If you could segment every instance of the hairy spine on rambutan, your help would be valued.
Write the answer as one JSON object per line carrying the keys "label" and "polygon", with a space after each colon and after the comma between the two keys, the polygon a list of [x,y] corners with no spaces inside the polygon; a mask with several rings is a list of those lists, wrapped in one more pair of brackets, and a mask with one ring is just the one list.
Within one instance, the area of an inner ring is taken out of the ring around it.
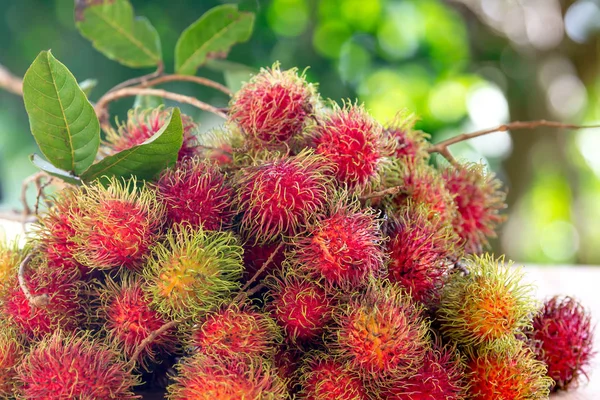
{"label": "hairy spine on rambutan", "polygon": [[303,360],[303,364],[299,372],[299,381],[301,389],[298,395],[298,399],[323,400],[335,399],[338,400],[368,400],[367,391],[359,375],[346,363],[339,360],[335,357],[319,351],[314,351],[307,354]]}
{"label": "hairy spine on rambutan", "polygon": [[423,160],[429,160],[429,154],[427,150],[429,146],[428,140],[430,136],[424,132],[414,129],[414,126],[417,121],[417,116],[405,110],[398,113],[392,122],[385,127],[385,134],[390,136],[396,142],[394,155],[399,158],[405,157]]}
{"label": "hairy spine on rambutan", "polygon": [[555,381],[554,390],[567,390],[576,385],[581,376],[587,376],[587,372],[590,366],[590,362],[595,353],[593,349],[593,329],[590,316],[581,304],[575,298],[555,296],[546,301],[533,320],[533,328],[527,335],[539,344],[535,356],[549,367],[547,375]]}
{"label": "hairy spine on rambutan", "polygon": [[383,133],[383,129],[366,111],[363,106],[347,104],[344,108],[336,107],[328,114],[322,117],[322,121],[316,126],[312,134],[312,144],[316,153],[321,155],[332,163],[335,167],[334,174],[339,183],[353,189],[363,189],[369,184],[377,180],[384,158],[393,152],[393,144]]}
{"label": "hairy spine on rambutan", "polygon": [[553,380],[545,375],[547,371],[545,364],[535,359],[534,355],[524,343],[512,337],[507,337],[480,346],[475,349],[467,349],[468,360],[467,375],[469,381],[468,398],[475,400],[513,400],[517,399],[536,400],[548,399],[550,388],[553,384]]}
{"label": "hairy spine on rambutan", "polygon": [[166,233],[165,240],[156,244],[151,250],[151,256],[143,270],[143,275],[148,283],[147,290],[152,299],[152,306],[169,318],[178,319],[196,319],[213,310],[230,297],[231,293],[239,288],[239,280],[243,272],[242,255],[243,250],[233,233],[197,230],[185,225],[176,225]]}
{"label": "hairy spine on rambutan", "polygon": [[21,260],[21,256],[15,242],[13,245],[8,245],[0,241],[0,304],[10,286],[18,272],[18,267]]}
{"label": "hairy spine on rambutan", "polygon": [[488,245],[488,238],[496,236],[495,230],[497,226],[505,220],[505,216],[499,214],[506,206],[505,202],[506,194],[502,189],[502,184],[493,173],[489,172],[483,164],[470,163],[459,166],[450,166],[441,171],[446,187],[453,196],[457,209],[453,223],[454,228],[461,239],[466,252],[477,254],[482,252],[484,247]]}
{"label": "hairy spine on rambutan", "polygon": [[[151,300],[144,290],[146,283],[139,277],[129,273],[125,273],[115,279],[109,276],[98,290],[98,297],[100,304],[96,311],[101,323],[102,328],[108,339],[117,344],[127,358],[131,358],[143,341],[147,339],[150,335],[168,322],[163,316],[151,307]],[[151,342],[144,346],[137,359],[140,367],[148,371],[150,364],[158,362],[157,355],[172,353],[175,349],[177,341],[174,329],[170,329],[153,338]]]}
{"label": "hairy spine on rambutan", "polygon": [[252,241],[256,244],[269,242],[287,235],[295,235],[306,230],[306,225],[321,211],[332,191],[332,183],[329,177],[331,169],[326,159],[309,151],[305,151],[293,157],[281,158],[271,162],[267,162],[240,170],[236,179],[236,185],[238,193],[236,207],[240,212],[240,231],[245,238]]}
{"label": "hairy spine on rambutan", "polygon": [[304,74],[298,76],[297,69],[281,71],[277,63],[271,68],[262,70],[247,83],[243,85],[230,102],[230,116],[241,128],[244,134],[250,142],[262,147],[270,145],[285,143],[302,134],[304,129],[310,124],[318,98],[314,86],[306,82]]}
{"label": "hairy spine on rambutan", "polygon": [[282,335],[279,327],[275,321],[267,315],[246,304],[227,306],[218,311],[208,314],[192,333],[191,344],[198,352],[211,356],[223,358],[245,355],[251,357],[264,357],[271,360],[282,340]]}
{"label": "hairy spine on rambutan", "polygon": [[5,322],[0,327],[0,398],[10,399],[14,397],[16,386],[17,388],[17,374],[16,370],[22,359],[25,353],[25,340],[13,327]]}
{"label": "hairy spine on rambutan", "polygon": [[342,302],[334,313],[337,324],[331,333],[331,338],[327,343],[333,354],[339,356],[341,360],[349,362],[364,378],[379,381],[391,376],[409,376],[422,361],[427,347],[428,323],[424,320],[422,307],[412,301],[411,297],[399,286],[384,280],[371,282],[365,291],[351,295],[347,301]]}
{"label": "hairy spine on rambutan", "polygon": [[387,250],[389,254],[388,276],[391,281],[396,282],[405,288],[415,300],[426,303],[439,297],[439,290],[452,262],[460,257],[460,250],[458,244],[458,238],[449,223],[441,219],[439,214],[431,212],[430,208],[424,204],[418,204],[408,200],[407,205],[389,218]]}
{"label": "hairy spine on rambutan", "polygon": [[187,158],[175,166],[163,172],[158,182],[158,198],[165,204],[168,224],[186,223],[195,228],[201,227],[206,230],[219,230],[229,227],[232,221],[233,213],[231,206],[234,194],[233,188],[229,184],[225,176],[215,164],[196,158]]}
{"label": "hairy spine on rambutan", "polygon": [[528,285],[521,283],[522,273],[520,269],[513,269],[510,262],[506,265],[503,256],[497,259],[487,254],[482,256],[471,256],[465,261],[469,274],[453,273],[442,291],[440,306],[436,313],[444,336],[464,345],[477,345],[494,340],[513,335],[518,331],[531,325],[531,316],[537,309],[537,304],[532,295],[532,288]]}
{"label": "hairy spine on rambutan", "polygon": [[325,282],[329,285],[344,288],[353,288],[363,285],[372,277],[381,275],[386,257],[382,245],[383,240],[380,225],[382,221],[378,217],[376,211],[368,208],[361,209],[360,204],[350,201],[347,196],[343,195],[333,201],[327,215],[308,225],[308,236],[302,236],[295,241],[294,251],[289,256],[297,265],[297,269]]}
{"label": "hairy spine on rambutan", "polygon": [[[133,109],[128,112],[127,121],[119,124],[118,130],[111,129],[107,131],[106,141],[100,150],[106,155],[112,155],[144,143],[163,128],[171,113],[170,109],[166,109],[162,107],[153,109],[144,109],[137,108]],[[184,114],[181,114],[183,129],[183,143],[178,154],[178,159],[181,160],[187,157],[191,157],[197,153],[197,147],[196,138],[194,132],[197,127],[192,118]]]}
{"label": "hairy spine on rambutan", "polygon": [[120,357],[118,350],[94,339],[89,335],[67,335],[60,331],[56,331],[39,342],[34,344],[18,368],[18,377],[21,384],[18,390],[20,398],[42,400],[69,399],[139,399],[133,392],[133,387],[138,384],[137,378],[128,371],[125,363]]}
{"label": "hairy spine on rambutan", "polygon": [[271,363],[261,358],[238,357],[228,358],[217,358],[198,353],[193,356],[183,359],[176,367],[179,373],[174,379],[174,383],[168,387],[167,398],[171,400],[187,400],[191,399],[200,400],[231,399],[265,399],[282,400],[287,398],[287,390],[285,381],[280,378]]}
{"label": "hairy spine on rambutan", "polygon": [[297,274],[292,271],[289,271],[279,278],[272,276],[267,278],[266,283],[269,288],[267,296],[266,308],[283,329],[289,342],[300,346],[317,342],[323,335],[327,326],[332,322],[335,303],[333,297],[320,282]]}
{"label": "hairy spine on rambutan", "polygon": [[122,267],[134,270],[139,269],[148,253],[150,248],[158,238],[159,233],[164,223],[165,212],[164,207],[156,198],[155,190],[147,186],[136,188],[137,182],[134,178],[126,180],[111,178],[105,188],[98,182],[85,187],[83,193],[77,200],[77,204],[87,212],[73,219],[76,234],[73,240],[77,243],[75,257],[80,262],[90,268],[107,269],[114,269]]}

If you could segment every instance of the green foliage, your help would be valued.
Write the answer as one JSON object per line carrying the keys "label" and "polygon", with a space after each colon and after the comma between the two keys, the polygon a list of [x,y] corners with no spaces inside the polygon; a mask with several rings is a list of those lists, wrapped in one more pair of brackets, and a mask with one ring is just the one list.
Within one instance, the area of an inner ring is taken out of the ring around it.
{"label": "green foliage", "polygon": [[92,42],[95,48],[109,58],[129,67],[137,68],[155,66],[162,62],[161,44],[158,32],[146,18],[134,16],[133,8],[128,0],[77,0],[76,5],[76,24],[81,34]]}
{"label": "green foliage", "polygon": [[77,185],[81,183],[81,179],[75,175],[67,171],[57,168],[53,165],[36,154],[30,154],[30,161],[37,167],[41,170],[66,182]]}
{"label": "green foliage", "polygon": [[94,161],[100,142],[100,130],[99,123],[93,108],[70,71],[52,55],[50,51],[42,51],[35,60],[25,75],[23,83],[24,100],[30,123],[32,133],[42,152],[55,167],[67,171],[79,174],[86,170]]}
{"label": "green foliage", "polygon": [[253,28],[254,14],[247,12],[239,12],[236,5],[223,5],[211,9],[184,31],[177,42],[175,52],[175,68],[177,73],[193,75],[199,67],[205,64],[207,60],[214,58],[224,58],[234,44],[247,41],[250,37]]}

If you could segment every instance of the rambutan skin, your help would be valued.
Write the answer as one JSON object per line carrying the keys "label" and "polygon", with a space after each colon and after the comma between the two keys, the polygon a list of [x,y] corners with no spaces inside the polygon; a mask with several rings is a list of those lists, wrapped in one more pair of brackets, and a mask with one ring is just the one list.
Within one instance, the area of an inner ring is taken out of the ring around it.
{"label": "rambutan skin", "polygon": [[219,358],[225,358],[243,355],[251,357],[261,357],[272,358],[283,338],[279,327],[271,317],[253,309],[249,306],[231,306],[209,314],[193,333],[191,343],[198,352]]}
{"label": "rambutan skin", "polygon": [[174,167],[163,172],[158,182],[158,199],[166,205],[167,220],[169,224],[186,223],[195,228],[201,227],[206,230],[219,230],[229,227],[232,221],[233,213],[231,206],[234,194],[233,189],[226,180],[226,176],[212,163],[196,158],[188,158],[178,163]]}
{"label": "rambutan skin", "polygon": [[383,129],[365,110],[363,106],[348,105],[343,108],[335,108],[330,114],[323,117],[321,122],[316,126],[312,135],[312,144],[316,152],[332,162],[335,167],[335,176],[338,182],[350,188],[361,188],[365,186],[376,178],[383,158],[390,153],[391,144],[386,141],[383,133]]}
{"label": "rambutan skin", "polygon": [[427,346],[428,325],[422,316],[423,310],[397,285],[383,281],[370,283],[364,292],[352,295],[348,301],[342,303],[334,314],[338,326],[332,330],[331,340],[327,343],[333,355],[339,356],[342,361],[346,361],[366,379],[380,380],[390,376],[401,376],[410,372],[413,366],[419,364],[423,359]]}
{"label": "rambutan skin", "polygon": [[590,362],[595,354],[593,350],[593,329],[590,316],[581,304],[575,298],[555,296],[546,301],[541,309],[535,316],[533,320],[533,328],[529,333],[530,338],[539,343],[536,356],[548,366],[548,374],[555,382],[554,390],[568,390],[571,386],[576,385],[581,376],[587,376],[587,372],[590,366]]}
{"label": "rambutan skin", "polygon": [[546,376],[546,366],[541,362],[535,359],[534,355],[524,343],[512,337],[507,337],[478,347],[475,351],[468,351],[469,357],[467,372],[470,381],[468,391],[469,399],[478,400],[512,400],[519,399],[528,400],[547,399],[553,382],[551,378]]}
{"label": "rambutan skin", "polygon": [[398,158],[406,157],[421,160],[425,160],[429,159],[428,146],[429,148],[429,135],[421,131],[415,130],[414,126],[417,121],[417,117],[413,114],[403,111],[398,113],[392,122],[385,127],[385,134],[391,137],[395,143],[395,148],[394,155]]}
{"label": "rambutan skin", "polygon": [[[254,245],[250,243],[244,243],[244,272],[243,281],[247,281],[253,277],[270,257],[272,256],[271,261],[256,279],[261,282],[267,275],[276,274],[282,271],[282,265],[286,258],[285,244],[280,247],[280,243],[276,242],[260,245]],[[276,251],[275,255],[272,254]]]}
{"label": "rambutan skin", "polygon": [[16,245],[12,246],[0,242],[0,302],[5,295],[6,291],[10,288],[12,283],[17,275],[21,257],[20,253]]}
{"label": "rambutan skin", "polygon": [[4,321],[0,329],[0,398],[13,398],[17,383],[17,375],[16,368],[20,363],[25,353],[24,338],[11,326]]}
{"label": "rambutan skin", "polygon": [[18,378],[22,384],[19,388],[19,398],[36,400],[77,399],[140,399],[133,392],[133,387],[139,382],[126,368],[125,362],[120,359],[118,351],[86,336],[77,336],[65,335],[58,331],[34,345],[18,368]]}
{"label": "rambutan skin", "polygon": [[[151,300],[144,290],[145,284],[141,277],[126,273],[115,279],[107,277],[102,287],[98,291],[98,298],[101,304],[95,311],[100,317],[100,322],[108,338],[116,343],[118,347],[122,349],[125,356],[130,359],[141,343],[157,330],[168,322],[163,316],[151,307]],[[152,342],[145,346],[138,357],[139,366],[148,370],[149,363],[157,362],[157,355],[174,352],[177,341],[174,329],[170,329],[155,337]]]}
{"label": "rambutan skin", "polygon": [[304,75],[298,75],[296,69],[281,71],[277,64],[271,68],[263,69],[239,90],[232,99],[230,105],[230,117],[241,127],[244,134],[250,141],[262,146],[288,142],[291,138],[299,136],[310,121],[318,98],[313,86],[306,82]]}
{"label": "rambutan skin", "polygon": [[194,399],[198,400],[233,399],[265,399],[282,400],[287,398],[287,390],[285,382],[278,376],[274,367],[268,362],[260,358],[237,357],[229,358],[217,358],[198,353],[191,357],[184,359],[176,366],[179,372],[173,384],[168,387],[167,399],[172,400],[185,400]]}
{"label": "rambutan skin", "polygon": [[452,275],[442,291],[440,306],[437,312],[437,317],[441,325],[441,330],[444,336],[466,346],[480,344],[513,335],[518,331],[531,325],[531,315],[537,311],[537,304],[532,295],[530,286],[521,283],[522,273],[519,269],[512,269],[510,262],[506,266],[503,258],[495,259],[490,255],[477,256],[473,255],[466,259],[466,263],[469,273],[465,274],[456,273]]}
{"label": "rambutan skin", "polygon": [[294,235],[298,234],[306,229],[306,224],[325,206],[326,201],[332,190],[332,183],[330,177],[330,166],[323,157],[305,151],[295,156],[281,159],[242,169],[237,177],[237,186],[238,194],[235,207],[242,212],[240,224],[240,231],[246,239],[253,240],[255,244],[270,242],[284,235]]}
{"label": "rambutan skin", "polygon": [[164,206],[157,201],[155,191],[147,186],[136,188],[137,183],[135,179],[123,180],[112,178],[106,188],[97,183],[85,187],[83,196],[78,199],[78,204],[86,211],[83,215],[73,219],[76,231],[76,235],[73,240],[77,243],[76,259],[89,268],[108,269],[114,269],[123,267],[133,270],[139,269],[149,251],[150,246],[157,240],[165,218]]}
{"label": "rambutan skin", "polygon": [[436,298],[452,261],[460,257],[460,249],[458,245],[458,238],[455,234],[451,225],[441,219],[439,214],[433,213],[425,204],[416,204],[409,201],[406,206],[390,217],[387,248],[389,254],[388,277],[392,282],[396,282],[406,289],[416,301],[427,302]]}
{"label": "rambutan skin", "polygon": [[496,236],[495,228],[506,219],[500,212],[506,208],[505,200],[506,196],[505,191],[501,190],[502,184],[492,173],[487,171],[483,164],[471,163],[459,167],[451,166],[441,171],[445,182],[445,186],[452,195],[457,208],[453,224],[457,233],[462,240],[465,251],[469,253],[478,254],[482,252],[484,247],[488,245],[488,238]]}
{"label": "rambutan skin", "polygon": [[374,210],[366,209],[361,210],[359,205],[355,203],[348,204],[344,200],[336,201],[327,217],[322,218],[310,225],[308,229],[309,235],[295,240],[295,250],[290,257],[297,263],[298,269],[333,286],[349,288],[364,285],[370,277],[381,275],[384,266],[385,254],[382,248],[383,237],[380,228],[381,221]]}
{"label": "rambutan skin", "polygon": [[166,233],[164,241],[156,244],[151,250],[151,256],[143,270],[143,274],[148,284],[147,291],[152,299],[152,307],[170,319],[196,320],[219,306],[222,302],[230,297],[231,293],[239,288],[239,281],[243,272],[242,255],[243,250],[235,236],[229,232],[220,232],[195,230],[187,225],[176,225]]}
{"label": "rambutan skin", "polygon": [[312,352],[307,355],[301,368],[299,381],[300,381],[301,388],[298,399],[323,400],[335,399],[338,400],[364,400],[368,399],[367,392],[361,379],[358,374],[347,365],[331,356],[321,352]]}

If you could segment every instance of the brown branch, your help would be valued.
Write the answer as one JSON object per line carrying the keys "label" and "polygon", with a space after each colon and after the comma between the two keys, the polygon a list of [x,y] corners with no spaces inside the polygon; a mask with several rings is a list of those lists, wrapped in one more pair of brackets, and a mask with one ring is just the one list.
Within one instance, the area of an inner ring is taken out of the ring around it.
{"label": "brown branch", "polygon": [[22,79],[14,75],[7,69],[4,66],[0,65],[0,88],[3,88],[12,93],[22,96],[23,94],[23,83]]}
{"label": "brown branch", "polygon": [[34,254],[37,251],[34,248],[23,260],[20,264],[18,274],[18,279],[20,287],[24,294],[26,298],[33,307],[42,308],[48,305],[49,301],[49,298],[47,294],[33,296],[27,286],[25,279],[25,271]]}
{"label": "brown branch", "polygon": [[140,355],[145,348],[160,335],[164,333],[168,330],[174,327],[179,321],[175,320],[166,323],[156,330],[150,333],[136,348],[133,354],[128,363],[130,364],[130,372],[134,369],[137,361]]}
{"label": "brown branch", "polygon": [[27,190],[30,184],[34,183],[39,190],[40,184],[40,179],[47,175],[44,171],[39,171],[29,176],[23,181],[21,189],[21,202],[23,205],[23,214],[24,218],[32,214],[32,212],[27,201]]}
{"label": "brown branch", "polygon": [[187,75],[182,75],[175,74],[169,75],[160,76],[154,79],[148,80],[145,82],[143,82],[138,86],[144,88],[153,86],[164,83],[178,81],[184,81],[191,82],[218,90],[224,93],[230,97],[233,93],[227,87],[219,83],[209,79],[202,77]]}
{"label": "brown branch", "polygon": [[143,84],[148,81],[154,78],[161,76],[164,71],[164,64],[161,60],[157,66],[157,70],[149,74],[127,80],[117,85],[110,89],[107,93],[116,91],[122,88],[136,85]]}
{"label": "brown branch", "polygon": [[280,242],[278,245],[262,265],[246,283],[240,290],[238,294],[233,300],[231,304],[235,304],[240,301],[244,297],[248,297],[252,294],[257,292],[253,290],[246,293],[246,290],[253,284],[272,262],[277,253],[279,252],[282,247],[284,243]]}
{"label": "brown branch", "polygon": [[394,187],[389,188],[379,191],[370,193],[360,197],[359,199],[362,201],[368,200],[370,199],[383,197],[387,195],[394,195],[398,194],[401,190],[401,186],[396,186]]}

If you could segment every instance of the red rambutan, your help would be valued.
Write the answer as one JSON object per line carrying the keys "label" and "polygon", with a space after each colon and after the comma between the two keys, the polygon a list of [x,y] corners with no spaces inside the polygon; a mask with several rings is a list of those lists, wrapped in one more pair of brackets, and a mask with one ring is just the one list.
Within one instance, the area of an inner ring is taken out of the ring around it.
{"label": "red rambutan", "polygon": [[197,158],[183,160],[174,167],[163,172],[158,182],[158,197],[166,205],[167,218],[169,223],[189,223],[193,228],[201,227],[206,230],[220,230],[230,225],[233,215],[231,208],[234,192],[227,182],[224,175],[216,165]]}
{"label": "red rambutan", "polygon": [[323,400],[328,400],[332,399],[341,400],[367,400],[367,392],[359,375],[346,364],[341,362],[334,357],[320,352],[312,352],[307,356],[301,369],[300,382],[301,388],[298,399]]}
{"label": "red rambutan", "polygon": [[[99,297],[101,305],[96,312],[102,320],[102,325],[109,339],[115,342],[127,358],[131,358],[140,344],[154,332],[168,322],[165,318],[150,306],[151,301],[143,289],[145,284],[140,277],[124,274],[117,282],[108,276],[99,293]],[[148,363],[152,363],[157,361],[156,357],[157,353],[169,353],[174,350],[176,341],[174,329],[170,329],[157,336],[147,345],[143,349],[138,358],[139,365],[143,368],[148,368]]]}
{"label": "red rambutan", "polygon": [[533,320],[533,329],[530,334],[530,338],[539,343],[539,348],[537,352],[537,358],[548,366],[548,371],[547,375],[555,381],[554,389],[568,390],[571,384],[576,384],[581,375],[587,376],[586,372],[591,359],[594,355],[593,346],[593,329],[591,323],[591,318],[582,305],[575,299],[568,297],[562,298],[557,296],[547,300]]}
{"label": "red rambutan", "polygon": [[394,155],[399,158],[405,157],[417,159],[429,159],[429,154],[427,150],[429,143],[428,141],[429,135],[423,132],[413,129],[418,118],[413,114],[402,110],[395,118],[385,129],[385,133],[393,138],[396,143]]}
{"label": "red rambutan", "polygon": [[193,331],[191,343],[201,353],[217,357],[232,357],[242,355],[253,357],[262,357],[271,358],[278,349],[277,345],[281,342],[282,336],[279,327],[272,318],[247,306],[238,307],[230,306],[219,311],[209,314],[199,326]]}
{"label": "red rambutan", "polygon": [[136,188],[137,181],[133,178],[126,181],[111,179],[107,187],[96,184],[86,187],[82,196],[78,198],[77,202],[80,207],[85,210],[85,214],[74,218],[73,222],[76,230],[76,235],[73,240],[77,243],[75,258],[83,264],[91,268],[108,269],[123,267],[137,270],[149,251],[149,247],[158,239],[158,234],[164,223],[164,206],[157,201],[155,191],[146,186],[140,188]]}
{"label": "red rambutan", "polygon": [[137,379],[126,368],[125,362],[119,358],[119,353],[115,348],[109,347],[86,336],[70,336],[57,332],[35,344],[26,356],[18,369],[18,376],[23,385],[19,389],[20,398],[40,400],[73,399],[139,399],[133,392],[133,386],[137,384]]}
{"label": "red rambutan", "polygon": [[317,154],[321,154],[335,166],[335,176],[340,183],[351,188],[357,187],[361,188],[371,182],[377,177],[383,158],[391,153],[391,146],[385,138],[382,127],[369,115],[362,106],[349,105],[343,108],[337,107],[316,126],[313,135],[313,145]]}
{"label": "red rambutan", "polygon": [[25,352],[24,347],[24,340],[16,330],[5,322],[0,328],[0,398],[4,398],[9,399],[13,398],[17,382],[16,375],[17,375],[16,368],[20,364]]}
{"label": "red rambutan", "polygon": [[240,224],[240,229],[244,237],[254,239],[255,244],[268,242],[277,238],[281,235],[295,235],[306,229],[306,225],[324,206],[331,191],[331,181],[328,177],[330,170],[329,165],[323,157],[307,152],[303,152],[293,157],[285,158],[255,166],[242,169],[237,179],[238,195],[236,208],[242,212]]}
{"label": "red rambutan", "polygon": [[339,356],[341,360],[349,362],[363,377],[378,380],[391,376],[401,376],[410,373],[422,360],[428,345],[427,341],[428,325],[422,317],[423,312],[421,307],[412,301],[411,297],[396,285],[382,280],[382,282],[371,282],[364,292],[354,294],[347,301],[342,303],[334,314],[338,327],[333,331],[332,339],[329,345],[333,354]]}
{"label": "red rambutan", "polygon": [[312,342],[322,336],[327,325],[332,322],[334,309],[334,299],[318,282],[288,272],[283,278],[271,278],[268,283],[269,289],[269,300],[266,306],[280,326],[284,329],[287,339],[292,343],[299,345]]}
{"label": "red rambutan", "polygon": [[458,257],[457,251],[458,238],[455,234],[451,225],[440,219],[439,214],[431,213],[430,209],[424,204],[416,204],[409,201],[390,221],[389,239],[387,246],[390,260],[388,266],[388,274],[390,281],[398,283],[409,291],[412,297],[417,301],[426,302],[435,298],[452,260]]}
{"label": "red rambutan", "polygon": [[383,269],[385,254],[382,248],[382,234],[379,226],[381,221],[377,219],[375,211],[370,209],[361,209],[358,203],[348,204],[343,199],[338,201],[332,206],[328,216],[317,221],[308,227],[309,236],[299,238],[296,242],[295,250],[292,257],[298,265],[298,269],[337,287],[355,287],[366,283],[370,277],[378,275]]}
{"label": "red rambutan", "polygon": [[502,184],[491,172],[486,172],[485,165],[473,163],[456,167],[452,166],[445,169],[442,172],[446,187],[453,196],[457,209],[453,223],[454,229],[462,240],[466,252],[476,254],[481,253],[488,242],[487,238],[496,236],[495,229],[505,218],[499,212],[506,207],[505,201],[506,193],[501,190]]}
{"label": "red rambutan", "polygon": [[176,366],[179,372],[173,384],[168,387],[168,398],[172,400],[186,400],[193,399],[197,400],[238,399],[270,399],[277,400],[287,398],[287,390],[285,382],[277,375],[276,370],[270,363],[261,358],[236,357],[230,358],[219,358],[211,357],[201,353],[197,353],[193,356],[183,360]]}
{"label": "red rambutan", "polygon": [[279,247],[279,243],[275,242],[261,245],[253,245],[247,242],[244,246],[244,275],[243,280],[246,281],[252,278],[256,273],[271,256],[273,252],[277,251],[270,262],[256,280],[260,281],[266,277],[267,275],[276,273],[282,270],[282,264],[286,258],[285,246]]}
{"label": "red rambutan", "polygon": [[517,340],[513,337],[508,337],[478,347],[476,351],[468,351],[469,358],[467,370],[470,382],[468,392],[470,400],[504,400],[527,399],[534,400],[548,399],[549,392],[553,382],[546,374],[546,366],[541,362],[535,359],[534,355],[528,347],[522,342]]}
{"label": "red rambutan", "polygon": [[[137,108],[129,111],[127,121],[128,122],[120,124],[117,131],[111,129],[107,132],[106,141],[102,150],[107,155],[112,155],[141,144],[148,140],[162,128],[171,114],[170,110],[159,107],[160,108],[142,110]],[[183,143],[178,155],[179,161],[187,157],[192,157],[196,152],[197,145],[194,132],[197,127],[192,118],[184,114],[181,114],[183,129]]]}
{"label": "red rambutan", "polygon": [[242,128],[243,132],[250,141],[259,144],[274,144],[287,142],[292,138],[301,134],[312,117],[317,98],[313,85],[306,82],[304,75],[298,75],[296,68],[282,72],[277,64],[269,69],[263,69],[239,90],[233,98],[230,104],[230,117]]}
{"label": "red rambutan", "polygon": [[440,306],[436,313],[440,323],[442,333],[448,338],[465,345],[478,345],[482,343],[513,335],[518,331],[529,326],[531,322],[531,315],[537,311],[537,305],[531,293],[532,287],[521,283],[522,273],[519,269],[513,269],[510,263],[506,266],[503,258],[495,259],[491,255],[477,256],[473,255],[465,261],[469,274],[454,273],[442,289]]}

